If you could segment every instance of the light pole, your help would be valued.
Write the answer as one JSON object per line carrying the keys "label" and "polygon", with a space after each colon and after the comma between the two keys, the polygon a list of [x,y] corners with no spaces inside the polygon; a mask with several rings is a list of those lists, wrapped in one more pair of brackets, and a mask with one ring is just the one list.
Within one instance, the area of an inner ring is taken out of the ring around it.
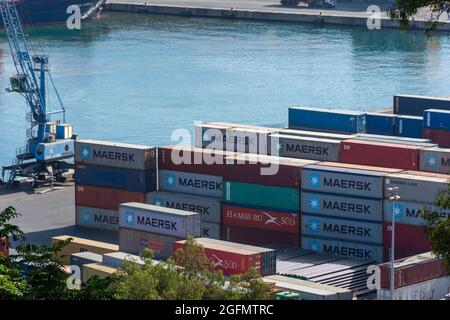
{"label": "light pole", "polygon": [[391,246],[390,269],[390,284],[391,300],[394,300],[395,284],[394,285],[395,276],[395,272],[394,274],[395,268],[395,218],[396,212],[395,202],[400,199],[399,192],[399,187],[389,187],[387,188],[389,195],[389,199],[392,203],[392,213],[391,236]]}

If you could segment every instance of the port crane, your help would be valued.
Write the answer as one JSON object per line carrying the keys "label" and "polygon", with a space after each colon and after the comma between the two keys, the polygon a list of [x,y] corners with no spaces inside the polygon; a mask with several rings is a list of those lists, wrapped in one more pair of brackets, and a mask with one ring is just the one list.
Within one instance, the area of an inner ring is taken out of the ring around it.
{"label": "port crane", "polygon": [[[49,70],[49,57],[44,54],[37,54],[31,55],[28,48],[24,32],[14,0],[0,0],[0,10],[13,60],[17,73],[10,78],[10,87],[5,91],[19,93],[24,97],[30,109],[26,116],[26,120],[28,124],[26,146],[16,149],[16,156],[11,165],[2,167],[2,173],[1,184],[13,185],[17,183],[16,177],[31,178],[31,184],[34,188],[43,182],[64,181],[63,173],[73,168],[74,144],[76,137],[72,132],[72,126],[65,121],[65,110],[58,92],[55,86]],[[47,88],[48,84],[53,89],[57,98],[58,106],[54,111],[50,111],[47,101]]]}

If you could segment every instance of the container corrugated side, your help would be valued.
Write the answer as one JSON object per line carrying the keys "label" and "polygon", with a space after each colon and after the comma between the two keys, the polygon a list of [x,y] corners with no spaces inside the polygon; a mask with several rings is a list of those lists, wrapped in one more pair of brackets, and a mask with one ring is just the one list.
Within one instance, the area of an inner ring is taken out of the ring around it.
{"label": "container corrugated side", "polygon": [[325,161],[339,161],[340,144],[340,140],[324,139],[319,138],[272,134],[270,137],[270,155],[276,156],[296,158]]}
{"label": "container corrugated side", "polygon": [[117,210],[108,210],[89,207],[81,206],[76,206],[76,225],[82,227],[90,228],[95,229],[110,230],[117,231],[119,226],[119,214]]}
{"label": "container corrugated side", "polygon": [[450,149],[436,148],[429,148],[421,150],[420,155],[420,171],[423,171],[439,173],[450,174]]}
{"label": "container corrugated side", "polygon": [[341,140],[346,140],[354,138],[357,135],[355,134],[331,133],[329,132],[314,131],[295,129],[291,129],[285,128],[279,130],[279,134],[285,135],[289,135],[305,137],[320,138],[324,139]]}
{"label": "container corrugated side", "polygon": [[302,225],[301,232],[302,236],[308,236],[356,242],[371,244],[383,245],[383,225],[380,223],[373,223],[362,221],[340,219],[317,216],[303,214],[301,225]]}
{"label": "container corrugated side", "polygon": [[163,191],[167,191],[214,197],[222,197],[222,176],[216,176],[177,171],[161,170],[159,172],[159,190]]}
{"label": "container corrugated side", "polygon": [[158,192],[152,192],[147,194],[146,199],[146,203],[186,211],[196,212],[201,214],[201,221],[215,223],[221,223],[221,199],[213,197],[198,196],[194,195],[172,192],[166,192],[160,191]]}
{"label": "container corrugated side", "polygon": [[412,95],[402,94],[397,94],[393,96],[393,112],[396,114],[408,115],[417,116],[422,116],[424,111],[431,108],[439,109],[450,110],[450,100],[449,98],[429,96]]}
{"label": "container corrugated side", "polygon": [[[431,251],[431,244],[426,235],[426,227],[396,223],[395,226],[395,259],[399,259],[422,253]],[[385,261],[389,261],[391,249],[392,230],[391,223],[386,222],[383,227],[384,231],[384,257]]]}
{"label": "container corrugated side", "polygon": [[429,109],[424,112],[424,127],[427,128],[443,130],[450,131],[450,110]]}
{"label": "container corrugated side", "polygon": [[195,131],[195,147],[200,148],[212,148],[220,150],[226,150],[226,144],[225,146],[226,138],[226,129],[232,127],[232,125],[210,124],[196,124],[194,129]]}
{"label": "container corrugated side", "polygon": [[384,221],[388,222],[392,222],[392,215],[395,214],[395,219],[397,223],[420,226],[425,226],[426,224],[425,220],[421,216],[421,215],[425,209],[434,212],[438,213],[441,217],[447,217],[450,213],[450,209],[443,209],[437,206],[431,204],[412,202],[401,201],[397,201],[393,202],[386,199],[383,204],[383,209]]}
{"label": "container corrugated side", "polygon": [[409,116],[399,115],[396,119],[395,131],[395,135],[398,136],[408,137],[415,138],[421,138],[423,129],[423,116]]}
{"label": "container corrugated side", "polygon": [[450,148],[450,130],[440,130],[436,129],[424,128],[423,133],[423,137],[426,138],[430,139],[433,143],[435,143],[441,148]]}
{"label": "container corrugated side", "polygon": [[269,150],[269,134],[276,133],[280,130],[276,129],[268,129],[238,128],[234,127],[232,128],[226,129],[226,150],[241,153],[264,154],[268,154]]}
{"label": "container corrugated side", "polygon": [[143,259],[139,256],[128,253],[122,252],[112,252],[114,253],[109,253],[103,254],[103,264],[116,268],[121,267],[125,261],[130,261],[140,265],[144,265],[145,263]]}
{"label": "container corrugated side", "polygon": [[300,206],[300,193],[298,189],[254,184],[244,183],[233,181],[224,181],[224,187],[223,198],[224,202],[232,203],[247,206],[253,206],[259,208],[284,210],[292,212],[299,212]]}
{"label": "container corrugated side", "polygon": [[125,203],[120,205],[119,212],[119,226],[121,227],[166,235],[174,237],[186,237],[191,236],[196,237],[200,236],[200,214],[188,211],[184,211],[175,209],[145,204],[135,203]]}
{"label": "container corrugated side", "polygon": [[377,113],[371,112],[366,114],[366,128],[365,132],[368,134],[387,135],[393,135],[394,131],[395,121],[396,115],[392,114],[382,113]]}
{"label": "container corrugated side", "polygon": [[203,237],[215,239],[221,239],[221,224],[215,223],[203,222],[202,220],[201,225],[201,232],[200,237]]}
{"label": "container corrugated side", "polygon": [[93,140],[75,140],[75,162],[78,164],[93,165],[97,165],[122,168],[126,169],[141,170],[156,169],[156,148],[154,147],[128,144],[116,142]]}
{"label": "container corrugated side", "polygon": [[83,265],[82,270],[83,278],[81,279],[85,282],[88,281],[91,277],[96,276],[100,278],[101,279],[103,279],[112,275],[117,272],[117,269],[100,263],[89,263],[91,264],[87,264]]}

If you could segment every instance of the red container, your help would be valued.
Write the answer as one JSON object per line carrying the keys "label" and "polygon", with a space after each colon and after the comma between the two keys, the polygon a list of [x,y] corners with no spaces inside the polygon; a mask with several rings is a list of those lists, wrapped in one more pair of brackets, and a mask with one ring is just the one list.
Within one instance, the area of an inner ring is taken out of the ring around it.
{"label": "red container", "polygon": [[419,154],[420,147],[404,145],[366,141],[352,140],[347,140],[342,142],[341,141],[340,157],[340,161],[346,163],[393,168],[408,170],[418,170]]}
{"label": "red container", "polygon": [[300,246],[300,236],[298,232],[298,234],[283,232],[274,231],[236,226],[232,226],[223,224],[221,234],[222,240],[246,244],[258,246],[263,246],[271,244],[280,244],[292,246]]}
{"label": "red container", "polygon": [[[425,227],[417,226],[395,223],[395,259],[399,259],[430,251],[431,251],[431,244],[425,234]],[[383,232],[384,242],[383,240],[384,248],[384,255],[385,261],[389,261],[390,257],[391,233],[391,223],[384,223]]]}
{"label": "red container", "polygon": [[[261,254],[250,251],[216,245],[203,245],[204,251],[213,269],[222,271],[224,275],[233,275],[242,274],[248,272],[251,268],[255,268],[258,273],[261,273]],[[175,242],[174,247],[174,252],[180,248],[184,249],[185,243]]]}
{"label": "red container", "polygon": [[217,176],[223,176],[225,164],[225,157],[235,155],[235,153],[226,151],[208,149],[204,149],[192,147],[172,146],[164,146],[158,148],[158,170],[167,170],[180,171]]}
{"label": "red container", "polygon": [[[420,259],[419,261],[410,263],[406,262],[405,259],[396,260],[396,267],[394,273],[394,282],[395,288],[400,288],[436,278],[447,276],[448,271],[445,267],[442,259],[430,256],[430,259]],[[380,275],[381,287],[388,289],[390,288],[390,262],[379,265],[381,273]]]}
{"label": "red container", "polygon": [[300,233],[300,214],[286,213],[268,210],[264,210],[252,208],[228,205],[224,204],[222,207],[222,223],[231,226],[237,226],[283,232],[299,235]]}
{"label": "red container", "polygon": [[9,256],[9,248],[7,242],[5,238],[0,238],[0,253],[1,253],[7,257]]}
{"label": "red container", "polygon": [[440,148],[450,148],[450,131],[446,130],[424,128],[423,133],[423,138],[429,139],[434,143],[438,144]]}
{"label": "red container", "polygon": [[300,188],[300,176],[301,168],[306,165],[318,163],[318,161],[300,159],[282,158],[273,156],[246,154],[242,154],[227,157],[223,178],[224,180],[235,181],[257,184],[295,188]]}
{"label": "red container", "polygon": [[124,190],[91,186],[85,185],[75,185],[75,204],[77,205],[102,209],[111,210],[118,210],[120,204],[128,202],[136,202],[145,203],[146,197],[146,193],[136,192]]}

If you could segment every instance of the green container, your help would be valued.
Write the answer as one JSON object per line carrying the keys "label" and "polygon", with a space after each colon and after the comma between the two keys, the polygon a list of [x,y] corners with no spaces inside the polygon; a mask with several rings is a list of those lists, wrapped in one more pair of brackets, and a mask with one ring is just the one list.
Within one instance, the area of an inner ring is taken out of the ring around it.
{"label": "green container", "polygon": [[286,292],[282,292],[275,294],[275,299],[278,300],[299,300],[299,296],[300,297],[298,293],[296,293],[285,291]]}
{"label": "green container", "polygon": [[230,203],[247,206],[259,207],[269,209],[290,211],[294,213],[298,213],[300,209],[300,193],[299,189],[283,187],[253,184],[231,181],[225,181],[223,190],[224,194],[224,201]]}

